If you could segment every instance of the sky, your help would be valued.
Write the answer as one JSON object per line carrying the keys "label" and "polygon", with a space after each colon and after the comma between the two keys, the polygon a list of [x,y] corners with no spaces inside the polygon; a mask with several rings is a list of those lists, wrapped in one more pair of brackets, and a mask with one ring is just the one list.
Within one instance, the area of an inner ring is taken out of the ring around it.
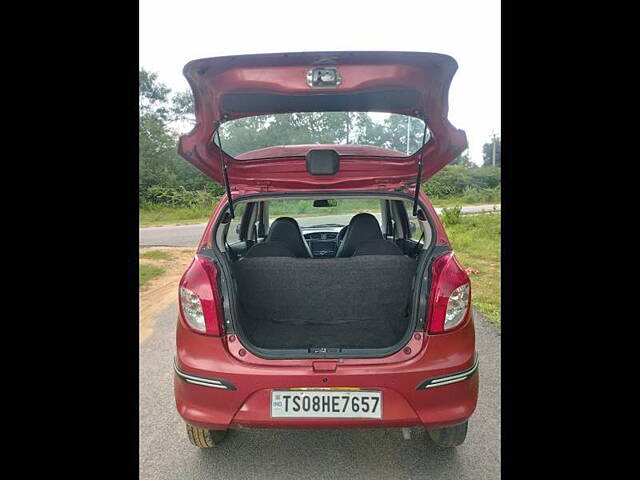
{"label": "sky", "polygon": [[315,2],[280,0],[209,0],[140,0],[139,65],[158,74],[158,80],[175,91],[189,90],[189,86],[182,74],[182,68],[188,61],[198,58],[228,55],[308,51],[350,51],[367,50],[436,52],[452,55],[460,66],[453,79],[449,94],[449,121],[467,134],[471,161],[482,164],[482,145],[490,140],[492,134],[500,135],[500,69],[500,0],[405,0],[401,2],[369,0],[322,0]]}

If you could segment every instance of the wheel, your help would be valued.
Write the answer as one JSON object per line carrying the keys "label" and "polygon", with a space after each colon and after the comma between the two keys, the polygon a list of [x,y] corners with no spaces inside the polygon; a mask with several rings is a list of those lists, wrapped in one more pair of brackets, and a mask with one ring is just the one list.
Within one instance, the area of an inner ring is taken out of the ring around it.
{"label": "wheel", "polygon": [[468,421],[451,427],[447,427],[436,429],[426,429],[430,437],[437,446],[444,448],[452,448],[461,445],[464,441],[466,437],[468,425]]}
{"label": "wheel", "polygon": [[227,433],[227,430],[210,430],[186,424],[187,433],[190,441],[192,444],[200,448],[211,448],[218,444],[223,440]]}

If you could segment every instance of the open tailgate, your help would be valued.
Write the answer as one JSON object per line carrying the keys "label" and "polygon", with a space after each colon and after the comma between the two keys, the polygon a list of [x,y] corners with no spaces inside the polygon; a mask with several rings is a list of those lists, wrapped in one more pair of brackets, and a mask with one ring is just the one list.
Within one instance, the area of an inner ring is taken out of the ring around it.
{"label": "open tailgate", "polygon": [[[229,183],[238,190],[281,189],[292,190],[398,188],[415,183],[421,153],[423,158],[421,181],[426,180],[463,152],[467,146],[466,135],[452,126],[447,119],[449,86],[458,65],[451,56],[431,53],[391,52],[307,52],[216,57],[191,61],[184,68],[184,74],[192,89],[195,103],[196,125],[190,133],[180,138],[179,154],[216,182],[223,183],[223,160],[227,167]],[[335,148],[340,154],[340,170],[333,176],[313,176],[306,171],[304,154],[309,148],[281,148],[278,156],[251,153],[234,158],[221,151],[212,139],[220,122],[251,116],[278,113],[321,111],[367,111],[397,113],[422,118],[427,124],[432,135],[424,148],[405,158],[389,150],[389,156],[369,155],[367,148]],[[338,76],[323,84],[324,73]]]}

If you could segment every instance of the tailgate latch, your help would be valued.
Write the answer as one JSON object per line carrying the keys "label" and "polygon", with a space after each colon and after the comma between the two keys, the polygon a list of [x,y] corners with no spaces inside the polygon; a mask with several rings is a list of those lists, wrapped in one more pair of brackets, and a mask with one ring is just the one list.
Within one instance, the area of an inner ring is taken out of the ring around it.
{"label": "tailgate latch", "polygon": [[337,87],[341,84],[342,80],[341,76],[337,68],[333,67],[317,67],[306,72],[306,80],[309,87],[316,88],[333,88]]}
{"label": "tailgate latch", "polygon": [[336,372],[338,362],[336,361],[316,361],[312,363],[314,372]]}

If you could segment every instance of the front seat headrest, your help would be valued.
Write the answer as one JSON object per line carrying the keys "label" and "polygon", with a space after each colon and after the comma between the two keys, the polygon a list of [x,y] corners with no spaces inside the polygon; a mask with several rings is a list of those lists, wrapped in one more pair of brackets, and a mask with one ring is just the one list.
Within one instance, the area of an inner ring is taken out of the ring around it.
{"label": "front seat headrest", "polygon": [[348,257],[352,256],[357,248],[364,242],[375,240],[383,240],[381,229],[376,217],[368,213],[360,213],[351,218],[349,227],[342,242],[339,247],[337,252],[336,257]]}
{"label": "front seat headrest", "polygon": [[265,241],[270,242],[274,241],[284,243],[294,254],[297,258],[312,258],[310,250],[302,234],[302,232],[297,222],[293,218],[287,217],[280,217],[273,222],[270,228],[269,233]]}

